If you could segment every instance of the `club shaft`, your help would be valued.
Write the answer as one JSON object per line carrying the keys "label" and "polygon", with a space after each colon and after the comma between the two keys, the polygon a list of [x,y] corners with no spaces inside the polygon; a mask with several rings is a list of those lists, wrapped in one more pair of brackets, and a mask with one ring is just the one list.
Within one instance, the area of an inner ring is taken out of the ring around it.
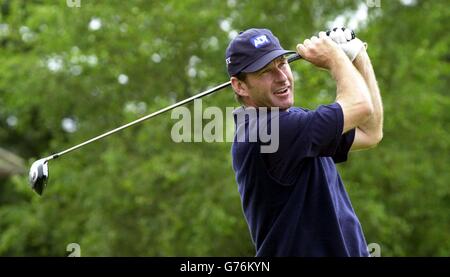
{"label": "club shaft", "polygon": [[53,160],[54,159],[77,149],[91,143],[106,137],[127,128],[149,119],[163,113],[185,104],[197,99],[213,93],[226,87],[230,86],[231,82],[229,81],[215,87],[178,102],[159,110],[136,120],[100,135],[89,140],[74,146],[51,156]]}
{"label": "club shaft", "polygon": [[[228,81],[210,89],[178,102],[157,111],[124,125],[100,135],[93,138],[70,148],[60,152],[52,155],[46,158],[47,161],[53,159],[55,159],[61,156],[84,146],[101,139],[111,135],[146,120],[168,111],[197,99],[198,99],[230,86],[231,82]],[[289,63],[301,58],[301,55],[296,54],[289,57],[288,60]]]}

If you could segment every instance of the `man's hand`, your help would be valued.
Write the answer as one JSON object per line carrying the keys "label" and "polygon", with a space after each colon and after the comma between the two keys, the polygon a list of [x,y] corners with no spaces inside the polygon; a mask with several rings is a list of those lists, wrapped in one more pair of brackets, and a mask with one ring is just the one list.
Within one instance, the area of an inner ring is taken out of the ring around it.
{"label": "man's hand", "polygon": [[326,69],[331,69],[337,60],[346,59],[344,52],[338,46],[331,38],[327,36],[325,32],[320,32],[318,37],[314,36],[310,39],[306,39],[302,44],[297,44],[297,52],[306,60],[319,67]]}
{"label": "man's hand", "polygon": [[329,34],[329,36],[334,42],[338,44],[340,48],[344,51],[348,58],[353,62],[357,56],[363,49],[367,48],[367,44],[363,42],[357,38],[352,39],[352,32],[350,29],[342,28],[334,28]]}

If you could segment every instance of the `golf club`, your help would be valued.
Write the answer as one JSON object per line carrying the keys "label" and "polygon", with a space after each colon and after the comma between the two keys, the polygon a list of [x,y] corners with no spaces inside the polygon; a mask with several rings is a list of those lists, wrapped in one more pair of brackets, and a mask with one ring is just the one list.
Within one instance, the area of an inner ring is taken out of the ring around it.
{"label": "golf club", "polygon": [[[48,162],[84,146],[101,139],[151,118],[185,104],[213,93],[230,86],[231,82],[229,81],[217,86],[176,103],[145,116],[127,124],[107,132],[63,151],[35,161],[32,165],[29,172],[29,183],[32,189],[41,196],[47,184],[49,176]],[[302,57],[296,53],[288,57],[288,62],[290,63],[299,59]],[[352,30],[352,39],[356,37]],[[331,31],[327,31],[326,34],[329,35]]]}
{"label": "golf club", "polygon": [[[55,159],[84,146],[101,139],[146,120],[168,111],[180,106],[218,91],[230,86],[231,82],[228,81],[203,92],[201,92],[193,96],[173,104],[136,120],[100,135],[84,142],[67,149],[60,152],[38,160],[33,163],[30,169],[29,176],[29,183],[32,189],[41,196],[47,184],[49,176],[48,161]],[[302,58],[297,53],[288,58],[289,63]]]}

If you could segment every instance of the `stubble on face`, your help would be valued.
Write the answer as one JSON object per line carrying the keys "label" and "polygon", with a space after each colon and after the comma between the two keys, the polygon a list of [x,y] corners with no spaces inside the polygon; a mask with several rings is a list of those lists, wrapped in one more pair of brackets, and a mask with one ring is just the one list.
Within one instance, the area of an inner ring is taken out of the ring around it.
{"label": "stubble on face", "polygon": [[288,62],[284,56],[276,59],[259,71],[252,73],[247,73],[245,83],[247,87],[248,94],[247,101],[247,105],[257,107],[278,107],[282,110],[286,110],[293,105],[294,99],[293,90],[294,92],[294,86],[292,73]]}

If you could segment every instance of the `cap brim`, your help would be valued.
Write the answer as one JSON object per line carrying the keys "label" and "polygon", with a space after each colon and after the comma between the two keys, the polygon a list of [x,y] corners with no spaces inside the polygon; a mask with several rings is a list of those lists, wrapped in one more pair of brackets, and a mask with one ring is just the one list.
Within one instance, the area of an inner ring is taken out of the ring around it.
{"label": "cap brim", "polygon": [[241,72],[250,73],[255,72],[261,69],[275,59],[283,55],[289,54],[293,54],[297,53],[295,51],[285,50],[275,50],[266,54],[261,57],[256,61],[243,69]]}

